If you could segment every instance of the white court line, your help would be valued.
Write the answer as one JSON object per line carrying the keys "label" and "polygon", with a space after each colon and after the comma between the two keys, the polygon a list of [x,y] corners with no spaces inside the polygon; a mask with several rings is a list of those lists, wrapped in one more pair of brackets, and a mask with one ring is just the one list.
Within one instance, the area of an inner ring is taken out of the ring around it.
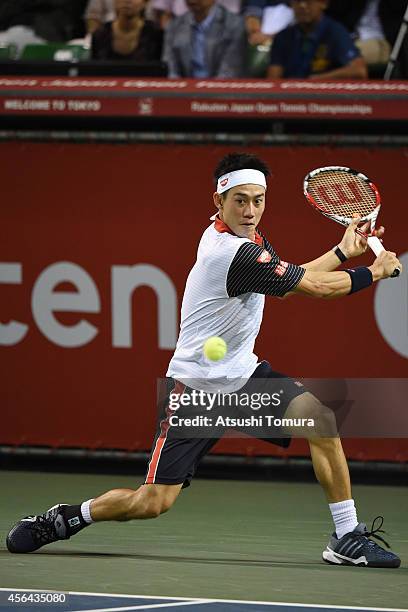
{"label": "white court line", "polygon": [[[93,596],[98,597],[111,597],[139,599],[169,600],[174,601],[201,601],[205,602],[210,601],[206,599],[194,598],[167,596],[136,595],[129,594],[88,592],[67,591],[52,589],[38,589],[18,588],[0,587],[0,591],[24,592],[57,593],[63,593],[66,595]],[[408,611],[397,611],[400,612],[408,612]],[[220,601],[218,600],[210,600],[213,601]]]}
{"label": "white court line", "polygon": [[124,612],[138,610],[154,609],[161,608],[165,608],[179,606],[202,605],[208,603],[213,603],[218,600],[191,600],[193,601],[174,602],[170,603],[142,605],[138,605],[126,607],[103,608],[93,609],[87,609],[75,611],[76,612]]}
{"label": "white court line", "polygon": [[[325,604],[307,604],[295,602],[289,603],[285,602],[248,600],[218,599],[185,598],[187,597],[137,595],[137,594],[102,593],[55,590],[51,589],[34,589],[12,588],[0,587],[0,591],[25,592],[49,592],[60,593],[64,592],[67,595],[94,596],[103,597],[112,597],[133,598],[177,601],[182,602],[223,603],[255,604],[265,606],[274,606],[327,609],[352,610],[374,612],[408,612],[408,608],[391,608],[348,606]],[[106,612],[105,608],[102,612]]]}

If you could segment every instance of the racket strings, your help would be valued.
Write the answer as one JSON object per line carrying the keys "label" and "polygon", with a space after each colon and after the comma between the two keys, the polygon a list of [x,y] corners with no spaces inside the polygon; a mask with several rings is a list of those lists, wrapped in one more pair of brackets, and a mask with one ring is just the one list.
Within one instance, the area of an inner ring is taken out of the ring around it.
{"label": "racket strings", "polygon": [[371,213],[377,206],[377,201],[375,193],[367,182],[349,173],[338,171],[332,171],[328,172],[323,172],[309,179],[308,191],[321,210],[329,214],[339,215],[350,217],[355,213],[359,214],[363,217]]}

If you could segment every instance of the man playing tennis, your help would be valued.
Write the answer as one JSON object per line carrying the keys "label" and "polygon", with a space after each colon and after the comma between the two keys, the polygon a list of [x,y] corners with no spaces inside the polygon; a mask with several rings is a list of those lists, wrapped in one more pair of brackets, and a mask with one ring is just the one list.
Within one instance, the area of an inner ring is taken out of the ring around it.
{"label": "man playing tennis", "polygon": [[[266,361],[259,363],[253,349],[262,319],[265,295],[282,297],[291,293],[320,298],[339,298],[367,288],[377,281],[390,276],[396,267],[402,268],[394,253],[385,251],[379,255],[371,266],[335,271],[341,261],[361,255],[367,248],[366,240],[355,233],[359,218],[348,227],[339,245],[317,259],[299,266],[282,261],[257,228],[265,208],[267,167],[258,157],[246,154],[230,154],[220,161],[215,171],[216,191],[212,197],[218,211],[201,238],[195,263],[187,280],[182,307],[180,336],[166,375],[172,379],[171,390],[176,397],[200,388],[208,392],[224,381],[222,390],[230,390],[262,380],[273,383],[277,380],[284,391],[283,400],[273,414],[288,417],[308,414],[324,425],[324,435],[307,434],[314,470],[327,498],[335,529],[322,558],[330,564],[376,567],[399,567],[400,561],[397,555],[380,547],[371,537],[382,540],[374,526],[369,532],[364,523],[359,523],[351,491],[349,472],[340,440],[336,433],[334,415],[299,383],[273,371]],[[183,487],[189,485],[199,461],[217,441],[214,437],[178,437],[170,423],[168,405],[166,415],[160,422],[154,442],[144,485],[137,489],[116,489],[77,505],[57,504],[43,514],[24,518],[13,527],[7,537],[7,546],[10,552],[23,553],[36,550],[45,544],[68,538],[93,522],[155,518],[170,509]],[[228,345],[227,357],[218,363],[206,361],[201,350],[208,336],[222,336]],[[271,442],[287,446],[290,439],[279,437],[279,432],[271,431]],[[385,228],[379,228],[377,236],[382,237]]]}

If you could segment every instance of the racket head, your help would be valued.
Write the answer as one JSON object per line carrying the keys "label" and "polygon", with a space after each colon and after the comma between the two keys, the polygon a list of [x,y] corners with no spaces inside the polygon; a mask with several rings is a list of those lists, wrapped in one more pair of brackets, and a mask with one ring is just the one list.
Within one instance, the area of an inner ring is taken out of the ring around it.
{"label": "racket head", "polygon": [[349,225],[353,219],[353,215],[357,213],[361,216],[360,224],[371,221],[371,232],[373,232],[375,224],[381,205],[380,193],[372,181],[362,173],[348,167],[340,166],[328,166],[315,169],[308,173],[304,180],[304,194],[308,202],[323,215],[345,226]]}

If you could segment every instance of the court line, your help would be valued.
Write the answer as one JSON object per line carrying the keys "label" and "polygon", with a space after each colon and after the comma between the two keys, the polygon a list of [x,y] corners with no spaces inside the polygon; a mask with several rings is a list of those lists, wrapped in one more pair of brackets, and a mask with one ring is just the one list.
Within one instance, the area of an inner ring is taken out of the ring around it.
{"label": "court line", "polygon": [[224,603],[257,604],[255,605],[291,607],[345,610],[375,612],[408,612],[408,608],[392,608],[347,606],[327,604],[309,604],[294,602],[289,603],[285,602],[275,601],[240,600],[226,599],[219,599],[189,598],[185,597],[141,595],[137,594],[103,593],[76,591],[68,591],[48,589],[32,589],[0,587],[0,591],[44,592],[55,593],[64,593],[67,595],[77,595],[84,596],[133,598],[163,600],[167,600],[183,602]]}
{"label": "court line", "polygon": [[171,607],[180,606],[201,605],[210,603],[214,603],[218,600],[193,600],[189,601],[183,601],[168,603],[143,605],[138,605],[126,607],[103,608],[93,609],[87,609],[74,611],[77,612],[124,612],[138,610],[142,610],[163,608],[167,608]]}
{"label": "court line", "polygon": [[[98,597],[107,597],[111,598],[114,597],[138,599],[170,600],[173,601],[201,601],[201,599],[192,597],[190,598],[186,597],[162,596],[142,595],[136,594],[104,593],[76,591],[70,591],[51,589],[38,589],[20,588],[0,587],[0,591],[24,592],[57,593],[63,593],[66,595],[93,596]],[[217,600],[208,600],[203,598],[202,602],[213,601],[219,601]]]}
{"label": "court line", "polygon": [[[206,599],[194,598],[189,599],[182,597],[178,598],[172,597],[135,595],[131,596],[127,595],[127,597],[138,597],[148,599],[165,599],[169,600],[178,599],[182,601],[201,601],[204,603],[229,603],[252,604],[267,606],[276,606],[295,607],[310,608],[329,609],[352,610],[372,612],[408,612],[408,609],[396,608],[365,607],[333,605],[329,604],[307,604],[292,602],[293,603],[250,600],[217,599],[207,600]],[[69,594],[84,595],[84,594],[93,595],[99,595],[96,593],[74,592],[69,591]],[[103,596],[115,596],[120,597],[120,594],[103,594]]]}
{"label": "court line", "polygon": [[343,610],[375,612],[408,612],[408,609],[396,608],[365,607],[351,606],[346,606],[331,604],[311,604],[292,602],[290,603],[277,601],[271,602],[252,600],[239,600],[217,599],[212,602],[229,603],[252,604],[257,605],[290,607],[311,608],[318,608],[324,610]]}

